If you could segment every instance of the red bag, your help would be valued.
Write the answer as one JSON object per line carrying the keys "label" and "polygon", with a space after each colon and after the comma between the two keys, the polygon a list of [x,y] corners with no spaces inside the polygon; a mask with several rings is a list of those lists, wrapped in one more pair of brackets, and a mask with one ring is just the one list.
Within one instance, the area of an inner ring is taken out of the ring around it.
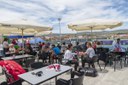
{"label": "red bag", "polygon": [[[0,61],[0,66],[2,66],[6,72],[8,74],[12,76],[11,78],[10,76],[9,80],[6,74],[6,76],[8,81],[8,83],[12,83],[18,80],[19,80],[19,79],[18,75],[26,72],[19,64],[12,60],[4,60]],[[12,80],[12,78],[13,78],[13,79]]]}

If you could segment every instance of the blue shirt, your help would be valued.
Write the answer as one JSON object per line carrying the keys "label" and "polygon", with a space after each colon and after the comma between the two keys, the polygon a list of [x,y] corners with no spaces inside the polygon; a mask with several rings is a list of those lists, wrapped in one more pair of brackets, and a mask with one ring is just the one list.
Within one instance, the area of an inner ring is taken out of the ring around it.
{"label": "blue shirt", "polygon": [[53,50],[56,55],[60,54],[61,52],[59,48],[58,47],[54,47]]}

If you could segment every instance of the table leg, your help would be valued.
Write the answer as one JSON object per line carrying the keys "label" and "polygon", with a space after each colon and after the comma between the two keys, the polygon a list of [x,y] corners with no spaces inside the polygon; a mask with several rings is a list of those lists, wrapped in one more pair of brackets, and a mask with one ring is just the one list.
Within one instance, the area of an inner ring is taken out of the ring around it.
{"label": "table leg", "polygon": [[114,62],[114,72],[116,69],[116,59]]}
{"label": "table leg", "polygon": [[57,75],[55,78],[55,85],[57,84]]}
{"label": "table leg", "polygon": [[[70,71],[70,74],[72,74],[72,68]],[[70,75],[71,77],[73,76],[71,75]]]}

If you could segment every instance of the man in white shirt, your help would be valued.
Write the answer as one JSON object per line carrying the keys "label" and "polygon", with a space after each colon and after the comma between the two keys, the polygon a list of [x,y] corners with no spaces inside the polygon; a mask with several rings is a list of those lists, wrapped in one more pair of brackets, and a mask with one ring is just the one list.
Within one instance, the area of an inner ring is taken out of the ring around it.
{"label": "man in white shirt", "polygon": [[78,54],[76,53],[72,53],[72,44],[70,44],[69,43],[68,48],[65,52],[64,57],[64,59],[68,60],[66,64],[75,64],[74,68],[75,70],[76,72],[77,70],[78,65],[79,67],[79,63],[77,59],[73,57],[75,56],[74,55]]}
{"label": "man in white shirt", "polygon": [[120,40],[119,37],[115,43],[113,43],[113,51],[122,52],[123,50],[121,46]]}
{"label": "man in white shirt", "polygon": [[82,59],[82,67],[84,67],[86,62],[91,64],[94,69],[95,67],[93,63],[93,57],[95,56],[95,52],[93,48],[92,47],[91,43],[89,41],[87,44],[87,49],[85,53],[82,54],[86,56],[83,56]]}

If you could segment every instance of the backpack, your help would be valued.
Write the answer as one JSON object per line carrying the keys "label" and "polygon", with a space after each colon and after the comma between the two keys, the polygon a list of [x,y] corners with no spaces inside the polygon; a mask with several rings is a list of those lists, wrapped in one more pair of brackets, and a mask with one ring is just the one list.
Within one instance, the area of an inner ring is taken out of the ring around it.
{"label": "backpack", "polygon": [[18,75],[21,74],[25,73],[26,72],[19,64],[12,60],[4,60],[0,61],[0,67],[1,65],[7,79],[7,82],[10,84],[18,80],[19,80],[19,79]]}

